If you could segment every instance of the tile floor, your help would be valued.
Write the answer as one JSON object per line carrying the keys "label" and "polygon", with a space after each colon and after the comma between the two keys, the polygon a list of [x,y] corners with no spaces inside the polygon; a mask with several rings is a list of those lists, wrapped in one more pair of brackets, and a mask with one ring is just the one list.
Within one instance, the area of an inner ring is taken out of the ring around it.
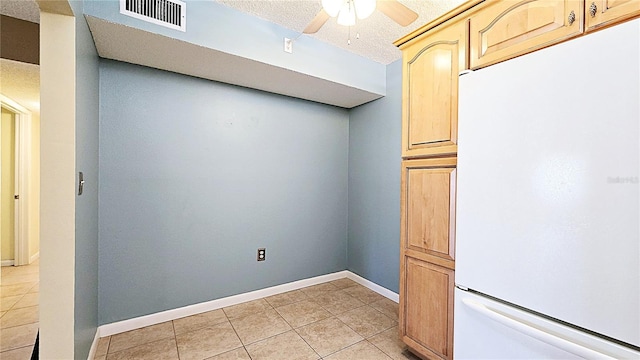
{"label": "tile floor", "polygon": [[30,359],[37,333],[39,317],[38,313],[39,307],[39,262],[35,261],[32,265],[16,267],[0,267],[0,360],[15,360]]}
{"label": "tile floor", "polygon": [[334,360],[397,360],[416,359],[398,339],[397,332],[398,304],[348,279],[345,278],[237,305],[106,337],[100,339],[95,359],[100,360],[138,359],[221,360],[315,360],[319,359]]}

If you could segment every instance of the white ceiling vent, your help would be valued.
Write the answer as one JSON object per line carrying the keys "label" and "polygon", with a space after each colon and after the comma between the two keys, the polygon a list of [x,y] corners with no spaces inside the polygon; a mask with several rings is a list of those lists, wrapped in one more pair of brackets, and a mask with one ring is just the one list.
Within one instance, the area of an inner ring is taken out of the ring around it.
{"label": "white ceiling vent", "polygon": [[177,30],[186,31],[186,3],[178,0],[120,0],[120,13],[149,22]]}

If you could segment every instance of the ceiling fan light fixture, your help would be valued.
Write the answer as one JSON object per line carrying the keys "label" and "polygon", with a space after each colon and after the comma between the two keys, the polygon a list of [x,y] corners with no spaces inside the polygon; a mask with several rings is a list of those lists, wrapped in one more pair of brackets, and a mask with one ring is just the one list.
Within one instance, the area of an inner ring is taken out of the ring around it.
{"label": "ceiling fan light fixture", "polygon": [[343,6],[346,1],[344,0],[322,0],[322,6],[325,12],[331,17],[336,17],[339,13]]}
{"label": "ceiling fan light fixture", "polygon": [[353,4],[353,0],[348,0],[344,2],[338,15],[337,22],[340,25],[347,26],[351,26],[355,25],[356,21],[356,13],[355,8]]}
{"label": "ceiling fan light fixture", "polygon": [[376,7],[376,0],[353,0],[353,2],[358,19],[364,19],[371,15],[375,11]]}
{"label": "ceiling fan light fixture", "polygon": [[418,14],[401,3],[397,0],[379,0],[381,6],[378,8],[377,0],[320,0],[323,7],[304,30],[304,34],[312,34],[318,32],[321,27],[327,22],[329,18],[338,17],[338,24],[349,27],[355,25],[356,19],[364,19],[371,15],[374,11],[378,10],[382,13],[401,26],[405,27],[412,23],[418,18]]}

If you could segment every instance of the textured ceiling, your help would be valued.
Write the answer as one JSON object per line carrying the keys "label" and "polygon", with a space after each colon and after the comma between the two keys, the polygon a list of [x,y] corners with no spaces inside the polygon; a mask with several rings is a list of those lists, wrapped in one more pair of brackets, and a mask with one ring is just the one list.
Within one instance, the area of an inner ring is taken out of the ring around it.
{"label": "textured ceiling", "polygon": [[40,69],[38,65],[30,64],[4,59],[0,59],[0,93],[26,108],[39,117],[40,108],[39,103],[40,96],[39,93],[40,86],[39,73]]}
{"label": "textured ceiling", "polygon": [[[464,2],[466,0],[397,0],[417,13],[419,17],[415,22],[406,27],[402,27],[377,11],[368,18],[363,20],[358,20],[355,26],[351,28],[351,45],[346,44],[349,37],[349,29],[336,23],[335,18],[330,19],[316,34],[306,35],[347,50],[378,62],[385,64],[395,61],[401,57],[401,53],[392,43],[399,38],[445,13]],[[213,0],[220,3],[287,28],[301,33],[308,24],[321,9],[321,0]],[[32,22],[39,22],[39,11],[36,2],[32,0],[0,0],[0,13]],[[359,32],[359,39],[355,38]],[[295,53],[295,41],[293,49]]]}
{"label": "textured ceiling", "polygon": [[[355,53],[383,64],[387,64],[401,58],[401,52],[391,43],[403,36],[465,2],[465,0],[398,0],[403,4],[419,14],[419,18],[415,22],[406,27],[402,27],[378,11],[363,20],[358,20],[355,26],[351,28],[351,45],[346,44],[349,37],[349,28],[336,24],[336,19],[332,18],[315,34],[301,36],[311,36],[322,41]],[[298,32],[302,32],[307,25],[321,9],[321,0],[215,0],[215,1]],[[356,40],[356,32],[361,36]],[[295,54],[295,41],[292,48]]]}
{"label": "textured ceiling", "polygon": [[[39,117],[40,107],[39,103],[40,97],[39,91],[40,87],[39,70],[39,66],[5,59],[0,59],[0,94],[4,95],[29,110],[35,115]],[[0,14],[32,22],[39,23],[40,12],[37,3],[32,0],[0,0]]]}
{"label": "textured ceiling", "polygon": [[[406,27],[402,27],[377,11],[367,19],[359,20],[351,30],[351,45],[346,44],[350,34],[348,28],[338,25],[335,19],[330,19],[316,34],[300,36],[311,36],[322,41],[344,49],[381,63],[387,64],[401,58],[401,53],[392,42],[461,4],[465,0],[398,0],[403,4],[419,14],[418,20]],[[321,0],[213,0],[300,33],[321,9]],[[0,68],[1,77],[0,84],[0,92],[35,113],[39,113],[39,66],[1,59]],[[39,8],[34,0],[0,0],[0,13],[24,20],[39,23]],[[292,49],[296,53],[295,41]],[[355,39],[358,32],[360,39]]]}

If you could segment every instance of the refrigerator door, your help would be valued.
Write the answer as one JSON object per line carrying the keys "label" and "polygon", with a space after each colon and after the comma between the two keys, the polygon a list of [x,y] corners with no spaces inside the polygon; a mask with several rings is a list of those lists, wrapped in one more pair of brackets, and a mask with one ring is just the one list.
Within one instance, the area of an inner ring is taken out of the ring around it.
{"label": "refrigerator door", "polygon": [[[639,211],[640,51],[640,20],[636,20],[461,76],[459,90],[459,130],[456,239],[456,283],[469,288],[635,346],[640,346],[640,215]],[[456,344],[459,329],[456,324]]]}
{"label": "refrigerator door", "polygon": [[472,293],[456,289],[455,296],[455,333],[454,354],[457,359],[596,359],[640,359],[640,353],[560,324]]}

